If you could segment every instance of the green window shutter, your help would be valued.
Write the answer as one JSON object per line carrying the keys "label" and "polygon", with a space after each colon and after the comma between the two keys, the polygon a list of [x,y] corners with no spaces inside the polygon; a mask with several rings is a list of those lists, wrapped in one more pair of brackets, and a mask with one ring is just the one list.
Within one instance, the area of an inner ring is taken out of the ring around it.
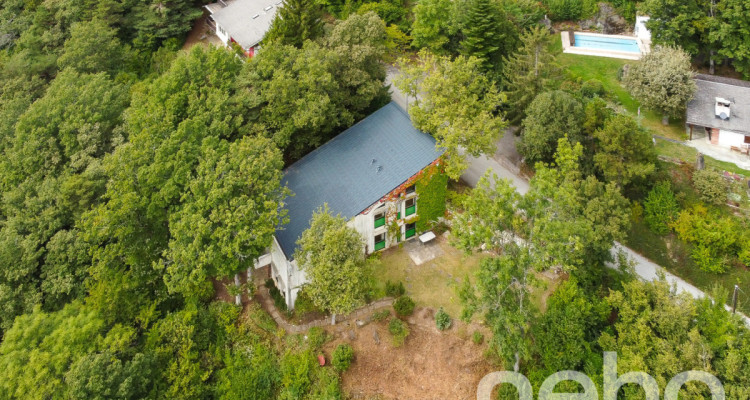
{"label": "green window shutter", "polygon": [[414,236],[416,232],[416,228],[411,228],[413,229],[406,230],[405,234],[405,238],[410,238]]}
{"label": "green window shutter", "polygon": [[385,217],[381,217],[383,218],[376,219],[374,222],[374,227],[377,228],[382,226],[385,225]]}
{"label": "green window shutter", "polygon": [[386,244],[385,240],[383,240],[383,241],[375,243],[374,250],[377,251],[384,249]]}
{"label": "green window shutter", "polygon": [[415,213],[416,205],[406,208],[405,212],[405,216],[409,216]]}
{"label": "green window shutter", "polygon": [[397,220],[400,220],[401,218],[401,214],[399,210],[397,213]]}

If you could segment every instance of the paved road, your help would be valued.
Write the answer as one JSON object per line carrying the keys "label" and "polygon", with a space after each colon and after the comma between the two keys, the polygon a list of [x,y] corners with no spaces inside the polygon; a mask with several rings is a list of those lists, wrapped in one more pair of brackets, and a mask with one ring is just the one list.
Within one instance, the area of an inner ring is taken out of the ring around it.
{"label": "paved road", "polygon": [[[651,281],[659,279],[659,272],[663,274],[669,283],[677,288],[678,292],[687,292],[696,298],[704,298],[706,294],[691,284],[665,270],[658,265],[620,243],[616,243],[612,250],[613,254],[622,251],[633,261],[635,273],[644,281]],[[524,194],[529,191],[529,183],[495,158],[482,156],[478,158],[469,157],[470,166],[461,177],[468,185],[475,186],[482,175],[490,169],[500,177],[511,181],[519,193]],[[406,110],[408,105],[407,97],[392,85],[392,100]],[[386,82],[391,83],[393,78],[399,71],[393,67],[388,67]],[[742,314],[738,314],[745,320],[746,324],[750,327],[750,318]],[[498,143],[508,142],[501,139]],[[506,131],[506,135],[512,134]]]}

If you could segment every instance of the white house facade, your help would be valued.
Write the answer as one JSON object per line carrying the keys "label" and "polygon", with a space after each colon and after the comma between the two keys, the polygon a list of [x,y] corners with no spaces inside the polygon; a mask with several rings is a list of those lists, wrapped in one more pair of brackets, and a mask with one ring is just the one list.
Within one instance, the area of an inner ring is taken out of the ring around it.
{"label": "white house facade", "polygon": [[308,227],[313,213],[326,203],[333,214],[339,214],[348,219],[348,224],[362,235],[365,253],[370,254],[417,236],[416,218],[418,214],[415,182],[426,169],[439,167],[441,151],[436,150],[434,138],[415,129],[405,112],[394,103],[390,103],[286,169],[284,183],[294,195],[288,198],[284,206],[288,211],[289,223],[278,229],[269,253],[256,260],[255,268],[261,268],[270,265],[271,278],[284,297],[289,309],[293,309],[299,292],[308,280],[294,258],[297,240]]}

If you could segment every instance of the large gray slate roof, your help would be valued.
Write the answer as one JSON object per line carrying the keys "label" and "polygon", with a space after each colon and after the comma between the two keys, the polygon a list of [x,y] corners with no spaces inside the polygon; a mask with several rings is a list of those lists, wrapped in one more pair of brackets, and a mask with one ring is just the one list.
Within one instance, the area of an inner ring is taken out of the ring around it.
{"label": "large gray slate roof", "polygon": [[221,8],[216,7],[221,3],[210,4],[204,7],[211,12],[211,16],[217,24],[223,28],[229,35],[233,39],[245,49],[252,47],[259,43],[263,38],[270,27],[278,9],[284,3],[280,0],[234,0],[225,2],[228,6]]}
{"label": "large gray slate roof", "polygon": [[288,211],[289,223],[276,231],[276,237],[286,256],[291,260],[296,249],[296,241],[307,228],[314,211],[327,202],[333,214],[339,213],[347,219],[354,217],[375,203],[439,157],[443,152],[436,149],[433,137],[414,128],[407,114],[395,103],[391,102],[320,147],[286,169],[284,183],[295,194],[284,202]]}
{"label": "large gray slate roof", "polygon": [[[697,88],[694,98],[688,103],[687,112],[687,123],[707,127],[722,129],[750,135],[750,82],[728,78],[698,74],[695,79]],[[727,120],[723,120],[715,116],[715,97],[721,97],[730,101],[731,117]]]}

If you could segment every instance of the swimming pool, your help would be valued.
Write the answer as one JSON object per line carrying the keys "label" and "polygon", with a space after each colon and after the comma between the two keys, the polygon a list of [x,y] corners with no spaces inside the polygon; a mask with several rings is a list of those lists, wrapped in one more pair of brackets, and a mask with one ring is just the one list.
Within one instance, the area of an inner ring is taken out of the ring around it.
{"label": "swimming pool", "polygon": [[635,38],[631,39],[627,38],[596,36],[575,33],[574,36],[574,42],[573,46],[582,48],[636,53],[640,54],[641,50]]}

